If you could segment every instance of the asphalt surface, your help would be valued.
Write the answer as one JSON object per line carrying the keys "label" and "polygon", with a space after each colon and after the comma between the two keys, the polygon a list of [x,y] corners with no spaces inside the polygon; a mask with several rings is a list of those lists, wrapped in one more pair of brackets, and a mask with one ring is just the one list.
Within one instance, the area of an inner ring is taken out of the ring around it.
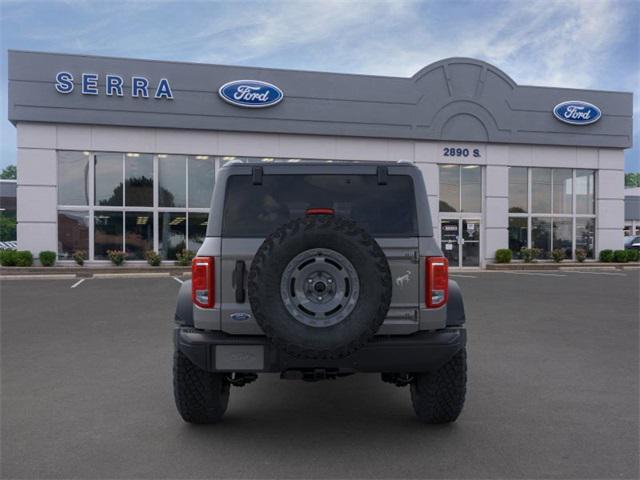
{"label": "asphalt surface", "polygon": [[90,279],[71,289],[76,280],[21,280],[1,282],[1,472],[3,478],[381,478],[397,477],[464,478],[638,478],[639,271],[616,274],[546,272],[533,275],[465,271],[455,278],[463,287],[468,315],[469,384],[466,407],[455,425],[435,427],[421,424],[413,417],[408,390],[382,383],[377,375],[359,375],[317,383],[279,380],[275,375],[263,375],[252,385],[232,389],[230,407],[222,424],[195,428],[182,422],[174,408],[171,381],[171,336],[174,301],[179,285],[172,279]]}

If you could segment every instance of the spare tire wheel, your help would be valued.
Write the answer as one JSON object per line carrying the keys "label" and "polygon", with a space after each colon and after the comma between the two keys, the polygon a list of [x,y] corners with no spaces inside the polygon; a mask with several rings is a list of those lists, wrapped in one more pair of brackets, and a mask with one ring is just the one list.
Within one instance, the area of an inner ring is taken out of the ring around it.
{"label": "spare tire wheel", "polygon": [[384,253],[373,237],[351,220],[343,217],[326,215],[313,215],[294,220],[280,227],[265,239],[257,252],[250,269],[248,287],[250,303],[254,316],[268,338],[291,355],[308,358],[339,358],[350,354],[366,343],[377,331],[387,315],[392,293],[390,270]]}

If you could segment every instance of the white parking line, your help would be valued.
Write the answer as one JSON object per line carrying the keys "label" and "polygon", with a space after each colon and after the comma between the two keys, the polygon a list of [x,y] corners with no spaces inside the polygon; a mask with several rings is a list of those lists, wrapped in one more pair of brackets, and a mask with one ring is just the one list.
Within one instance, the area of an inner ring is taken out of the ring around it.
{"label": "white parking line", "polygon": [[571,273],[589,274],[596,275],[600,275],[621,276],[626,276],[626,274],[622,273],[603,272],[589,271],[585,271],[571,270]]}
{"label": "white parking line", "polygon": [[83,278],[79,280],[70,287],[71,288],[75,288],[85,281],[86,279],[87,278]]}
{"label": "white parking line", "polygon": [[478,278],[475,276],[469,275],[451,274],[448,276],[452,277],[469,278]]}
{"label": "white parking line", "polygon": [[178,283],[183,284],[183,281],[178,278],[174,276],[172,278],[178,282]]}
{"label": "white parking line", "polygon": [[543,273],[531,272],[523,272],[507,271],[503,271],[499,273],[501,273],[518,275],[522,275],[543,276],[564,277],[566,276],[566,274]]}

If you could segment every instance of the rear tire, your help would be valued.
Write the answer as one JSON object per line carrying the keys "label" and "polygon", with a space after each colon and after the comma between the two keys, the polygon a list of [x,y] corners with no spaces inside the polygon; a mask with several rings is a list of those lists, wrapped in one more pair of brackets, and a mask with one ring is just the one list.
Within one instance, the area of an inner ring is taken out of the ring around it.
{"label": "rear tire", "polygon": [[436,371],[414,374],[414,380],[411,384],[411,397],[414,410],[418,418],[428,424],[438,424],[454,422],[461,412],[464,404],[466,392],[466,349],[463,348],[445,364]]}
{"label": "rear tire", "polygon": [[230,385],[224,374],[207,372],[194,365],[181,351],[176,350],[174,354],[173,378],[174,396],[177,409],[184,421],[196,424],[208,424],[220,422],[228,406]]}

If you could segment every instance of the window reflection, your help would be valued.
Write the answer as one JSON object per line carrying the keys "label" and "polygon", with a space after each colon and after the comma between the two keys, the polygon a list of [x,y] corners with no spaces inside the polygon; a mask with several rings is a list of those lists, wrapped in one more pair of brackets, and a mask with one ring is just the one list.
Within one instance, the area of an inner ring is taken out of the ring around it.
{"label": "window reflection", "polygon": [[460,209],[460,167],[456,165],[439,165],[440,204],[439,208],[441,212],[458,212]]}
{"label": "window reflection", "polygon": [[186,207],[186,157],[175,155],[158,155],[158,178],[159,182],[158,203],[160,207]]}
{"label": "window reflection", "polygon": [[176,254],[186,248],[186,220],[187,216],[186,212],[160,212],[158,216],[159,242],[159,250],[160,254],[163,259],[177,259]]}
{"label": "window reflection", "polygon": [[584,249],[587,253],[587,258],[594,258],[595,238],[595,218],[576,218],[576,249]]}
{"label": "window reflection", "polygon": [[527,218],[517,217],[513,217],[509,219],[508,233],[509,237],[509,248],[512,252],[514,258],[520,258],[521,254],[521,249],[527,247],[528,241],[528,235]]}
{"label": "window reflection", "polygon": [[188,175],[189,179],[188,196],[188,204],[189,208],[199,207],[206,208],[210,207],[212,194],[214,183],[214,161],[213,157],[202,155],[197,156],[190,156],[188,159]]}
{"label": "window reflection", "polygon": [[509,213],[526,213],[528,210],[528,182],[527,167],[509,167]]}
{"label": "window reflection", "polygon": [[188,217],[189,219],[188,246],[189,250],[196,252],[205,240],[208,221],[208,213],[189,213]]}
{"label": "window reflection", "polygon": [[563,250],[565,254],[565,258],[571,259],[573,257],[572,246],[572,231],[573,227],[571,218],[557,218],[553,218],[553,249],[558,249]]}
{"label": "window reflection", "polygon": [[60,259],[70,259],[76,250],[83,250],[87,255],[89,248],[89,211],[58,211],[58,255]]}
{"label": "window reflection", "polygon": [[477,165],[466,165],[461,168],[461,200],[462,204],[461,209],[462,212],[481,212],[482,199],[481,186],[481,168]]}
{"label": "window reflection", "polygon": [[573,173],[571,169],[553,169],[553,213],[560,214],[566,213],[571,214],[572,212],[572,198],[573,194],[572,181]]}
{"label": "window reflection", "polygon": [[551,219],[542,217],[532,217],[531,236],[532,248],[536,248],[540,250],[540,257],[545,259],[550,257],[551,235]]}
{"label": "window reflection", "polygon": [[595,172],[592,170],[576,170],[575,194],[576,198],[576,213],[581,214],[595,214]]}
{"label": "window reflection", "polygon": [[551,213],[551,169],[547,168],[531,168],[532,210],[533,213]]}
{"label": "window reflection", "polygon": [[150,212],[127,212],[125,218],[125,250],[128,254],[127,259],[132,260],[144,260],[144,254],[146,251],[153,250],[153,214]]}
{"label": "window reflection", "polygon": [[123,212],[106,212],[98,211],[94,213],[94,259],[108,259],[107,250],[123,250]]}
{"label": "window reflection", "polygon": [[104,206],[123,206],[123,155],[111,153],[97,153],[94,160],[95,164],[94,170],[95,184],[95,205]]}
{"label": "window reflection", "polygon": [[125,157],[125,184],[126,186],[125,195],[126,206],[153,206],[153,156],[147,154],[127,153]]}
{"label": "window reflection", "polygon": [[88,205],[89,201],[89,161],[90,157],[88,152],[62,151],[58,153],[58,205]]}

